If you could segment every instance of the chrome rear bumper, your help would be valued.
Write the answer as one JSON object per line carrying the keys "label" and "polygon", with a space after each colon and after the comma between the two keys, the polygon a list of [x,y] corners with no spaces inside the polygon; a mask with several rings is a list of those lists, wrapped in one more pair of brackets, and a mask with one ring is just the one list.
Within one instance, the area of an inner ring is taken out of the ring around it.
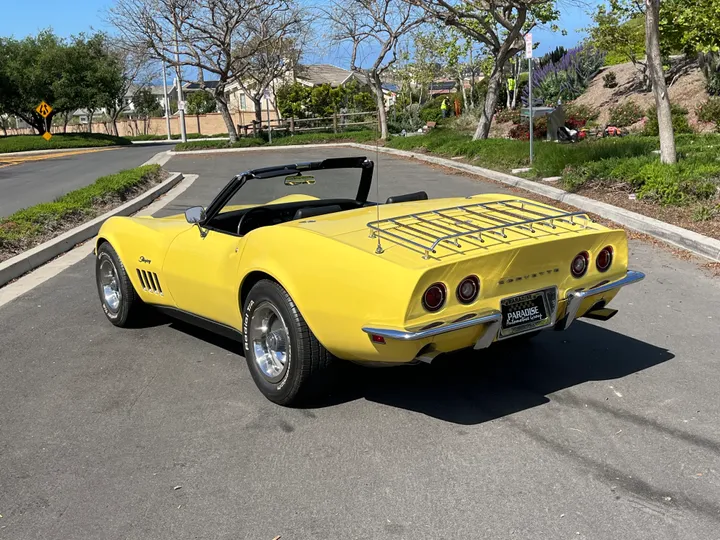
{"label": "chrome rear bumper", "polygon": [[[497,310],[487,310],[470,319],[447,323],[441,322],[436,326],[428,326],[416,331],[381,328],[366,326],[361,329],[370,336],[380,336],[387,339],[405,341],[419,340],[479,325],[486,325],[486,330],[476,343],[474,349],[488,348],[497,336],[502,318],[501,312]],[[584,290],[578,290],[570,292],[565,299],[566,307],[565,317],[556,324],[555,328],[559,330],[566,330],[577,317],[577,313],[583,301],[587,298],[598,295],[641,281],[646,276],[641,272],[629,270],[623,278]]]}

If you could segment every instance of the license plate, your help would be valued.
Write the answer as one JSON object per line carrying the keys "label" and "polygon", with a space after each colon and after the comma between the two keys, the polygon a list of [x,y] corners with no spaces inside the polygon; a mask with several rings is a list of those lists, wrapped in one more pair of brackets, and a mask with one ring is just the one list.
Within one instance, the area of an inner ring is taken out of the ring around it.
{"label": "license plate", "polygon": [[547,300],[545,291],[539,291],[501,300],[501,312],[502,316],[501,327],[501,334],[504,336],[510,335],[545,326],[550,323],[550,318]]}

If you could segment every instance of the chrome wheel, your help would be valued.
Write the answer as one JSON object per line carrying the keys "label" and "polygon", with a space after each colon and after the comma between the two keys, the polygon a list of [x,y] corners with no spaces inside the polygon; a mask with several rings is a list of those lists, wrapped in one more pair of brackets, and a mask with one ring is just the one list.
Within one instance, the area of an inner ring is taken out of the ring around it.
{"label": "chrome wheel", "polygon": [[255,362],[269,382],[275,383],[283,379],[289,364],[290,345],[288,328],[278,310],[270,301],[262,301],[255,309],[252,314],[249,327],[249,344],[254,356]]}
{"label": "chrome wheel", "polygon": [[120,306],[122,299],[122,295],[120,288],[118,273],[113,261],[108,257],[103,257],[100,266],[100,278],[99,283],[101,296],[107,307],[113,312],[117,312]]}

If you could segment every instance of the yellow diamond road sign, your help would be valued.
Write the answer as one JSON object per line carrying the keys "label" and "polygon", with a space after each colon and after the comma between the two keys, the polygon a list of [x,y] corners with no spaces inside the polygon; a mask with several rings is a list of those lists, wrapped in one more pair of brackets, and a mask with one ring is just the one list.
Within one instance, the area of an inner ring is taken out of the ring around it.
{"label": "yellow diamond road sign", "polygon": [[47,118],[47,116],[51,113],[53,109],[50,105],[43,101],[37,106],[36,110],[43,118]]}
{"label": "yellow diamond road sign", "polygon": [[49,141],[51,139],[52,135],[50,132],[46,132],[41,136],[47,141]]}

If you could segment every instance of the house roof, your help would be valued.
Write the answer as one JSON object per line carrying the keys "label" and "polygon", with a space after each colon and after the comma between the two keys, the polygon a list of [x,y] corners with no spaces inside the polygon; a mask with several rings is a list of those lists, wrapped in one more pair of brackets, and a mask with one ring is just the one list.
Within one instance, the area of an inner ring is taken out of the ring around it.
{"label": "house roof", "polygon": [[455,88],[456,84],[455,81],[437,81],[430,83],[429,88],[430,91],[450,91]]}
{"label": "house roof", "polygon": [[329,84],[333,86],[338,86],[343,84],[353,75],[351,71],[335,66],[328,64],[320,64],[302,65],[298,64],[296,68],[296,78],[314,85]]}
{"label": "house roof", "polygon": [[[199,82],[188,82],[183,85],[183,90],[202,90],[201,86]],[[218,80],[205,80],[204,83],[205,89],[214,89],[218,86],[219,82]]]}

